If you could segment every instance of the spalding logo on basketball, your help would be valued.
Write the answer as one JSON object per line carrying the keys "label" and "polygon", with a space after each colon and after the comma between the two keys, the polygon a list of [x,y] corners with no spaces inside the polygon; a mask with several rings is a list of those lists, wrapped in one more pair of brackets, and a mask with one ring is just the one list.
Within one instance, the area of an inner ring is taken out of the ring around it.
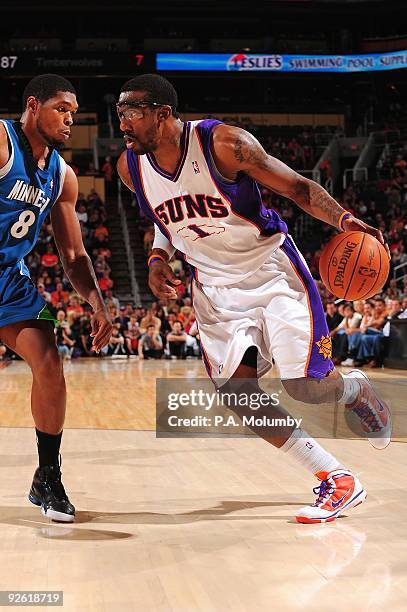
{"label": "spalding logo on basketball", "polygon": [[339,298],[350,300],[366,299],[380,292],[384,285],[389,275],[390,264],[386,249],[376,238],[363,232],[343,232],[332,239],[325,247],[322,253],[319,264],[321,279],[332,294]]}

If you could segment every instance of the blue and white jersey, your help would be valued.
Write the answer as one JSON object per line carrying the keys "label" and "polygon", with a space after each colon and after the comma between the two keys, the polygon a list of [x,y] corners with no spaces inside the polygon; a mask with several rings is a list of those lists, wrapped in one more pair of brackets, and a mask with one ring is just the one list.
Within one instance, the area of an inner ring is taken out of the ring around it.
{"label": "blue and white jersey", "polygon": [[44,170],[34,165],[33,160],[22,145],[19,136],[14,127],[14,121],[0,120],[6,130],[8,136],[10,155],[8,162],[0,171],[0,268],[11,267],[19,265],[22,273],[28,274],[22,259],[32,250],[37,240],[42,224],[62,192],[66,170],[66,164],[62,157],[53,149],[50,155],[47,166]]}
{"label": "blue and white jersey", "polygon": [[262,266],[271,253],[284,242],[288,227],[275,211],[266,209],[263,205],[259,188],[255,180],[242,172],[235,181],[230,181],[221,176],[214,164],[211,152],[212,130],[220,122],[216,120],[185,122],[181,142],[181,156],[174,173],[170,174],[160,167],[152,153],[140,156],[128,148],[127,155],[128,167],[139,204],[145,215],[155,223],[156,231],[165,236],[174,247],[182,253],[194,269],[195,278],[205,285],[221,286],[235,283],[249,276]]}

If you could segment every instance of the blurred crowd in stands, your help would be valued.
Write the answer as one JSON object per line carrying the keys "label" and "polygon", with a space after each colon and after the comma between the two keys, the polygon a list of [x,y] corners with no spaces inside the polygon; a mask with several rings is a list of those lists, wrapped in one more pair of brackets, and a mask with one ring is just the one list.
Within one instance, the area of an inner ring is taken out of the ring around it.
{"label": "blurred crowd in stands", "polygon": [[[101,356],[130,358],[138,355],[139,359],[161,358],[184,358],[200,356],[199,342],[191,300],[187,294],[188,272],[180,269],[178,260],[173,264],[178,274],[184,281],[179,290],[179,300],[171,304],[153,302],[148,308],[130,303],[120,305],[114,294],[114,281],[111,277],[110,261],[112,254],[110,249],[106,205],[93,189],[86,198],[79,192],[76,209],[86,250],[91,257],[97,279],[114,324],[114,331],[109,345],[103,349]],[[44,224],[35,248],[26,259],[32,278],[55,320],[55,333],[58,350],[64,359],[92,356],[96,356],[92,349],[91,307],[80,299],[64,274],[53,238],[52,225]],[[0,361],[17,357],[0,344]]]}
{"label": "blurred crowd in stands", "polygon": [[[307,217],[305,226],[298,222],[305,218],[302,211],[290,201],[262,187],[261,192],[266,207],[275,209],[286,222],[304,256],[319,287],[333,341],[333,357],[336,364],[378,367],[382,364],[388,346],[390,320],[397,318],[407,318],[407,277],[402,278],[407,269],[402,266],[407,263],[407,145],[401,142],[387,151],[382,164],[385,170],[376,181],[352,184],[337,199],[344,207],[366,222],[381,229],[391,252],[391,269],[389,280],[382,293],[369,300],[351,303],[339,302],[327,290],[320,280],[318,266],[323,247],[336,230]],[[77,214],[86,248],[92,259],[99,284],[114,323],[114,331],[110,344],[103,350],[103,356],[130,358],[136,356],[140,359],[189,358],[200,356],[199,336],[190,294],[190,272],[188,266],[177,252],[170,264],[175,274],[182,282],[177,289],[178,299],[170,304],[154,301],[150,304],[120,304],[114,293],[114,284],[109,263],[112,255],[109,244],[106,207],[94,190],[86,198],[80,193],[77,204]],[[37,246],[27,259],[32,278],[56,320],[55,332],[58,349],[65,359],[95,355],[91,350],[91,308],[80,300],[64,275],[54,243],[50,224],[43,226]],[[288,138],[267,136],[262,127],[261,133],[256,134],[269,152],[295,169],[308,169],[314,167],[317,157],[314,131],[307,128]],[[150,253],[155,233],[149,221],[141,215],[138,224],[146,258]],[[106,182],[112,181],[115,173],[110,158],[106,158],[102,169]],[[0,361],[7,356],[5,348],[0,345]],[[86,173],[93,173],[93,168],[90,162]],[[400,280],[394,278],[394,270],[399,271]]]}

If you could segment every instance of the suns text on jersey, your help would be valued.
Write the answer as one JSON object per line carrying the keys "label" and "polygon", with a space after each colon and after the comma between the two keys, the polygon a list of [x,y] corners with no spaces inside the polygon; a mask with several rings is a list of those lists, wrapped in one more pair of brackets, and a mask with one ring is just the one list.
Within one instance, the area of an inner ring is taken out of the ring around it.
{"label": "suns text on jersey", "polygon": [[16,180],[16,181],[10,192],[6,197],[10,200],[15,200],[25,202],[39,208],[42,213],[47,207],[51,199],[45,196],[45,192],[36,186],[26,183],[22,180]]}
{"label": "suns text on jersey", "polygon": [[187,194],[166,200],[153,209],[161,221],[166,225],[184,220],[185,218],[190,219],[199,217],[202,218],[220,218],[227,217],[229,213],[228,209],[220,198],[202,194],[196,194],[193,196]]}

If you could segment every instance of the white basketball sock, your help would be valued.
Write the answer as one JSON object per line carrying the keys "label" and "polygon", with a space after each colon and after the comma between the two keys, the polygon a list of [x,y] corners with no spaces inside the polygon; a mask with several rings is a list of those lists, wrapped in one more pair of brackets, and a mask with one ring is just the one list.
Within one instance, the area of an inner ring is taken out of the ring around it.
{"label": "white basketball sock", "polygon": [[344,384],[343,396],[339,399],[339,403],[349,404],[355,401],[361,388],[361,387],[357,379],[354,377],[342,374],[341,374]]}
{"label": "white basketball sock", "polygon": [[344,467],[334,456],[328,452],[314,439],[308,436],[306,432],[300,429],[295,429],[289,438],[280,449],[288,455],[303,465],[307,470],[321,478],[324,478],[324,473],[328,473],[336,469]]}

